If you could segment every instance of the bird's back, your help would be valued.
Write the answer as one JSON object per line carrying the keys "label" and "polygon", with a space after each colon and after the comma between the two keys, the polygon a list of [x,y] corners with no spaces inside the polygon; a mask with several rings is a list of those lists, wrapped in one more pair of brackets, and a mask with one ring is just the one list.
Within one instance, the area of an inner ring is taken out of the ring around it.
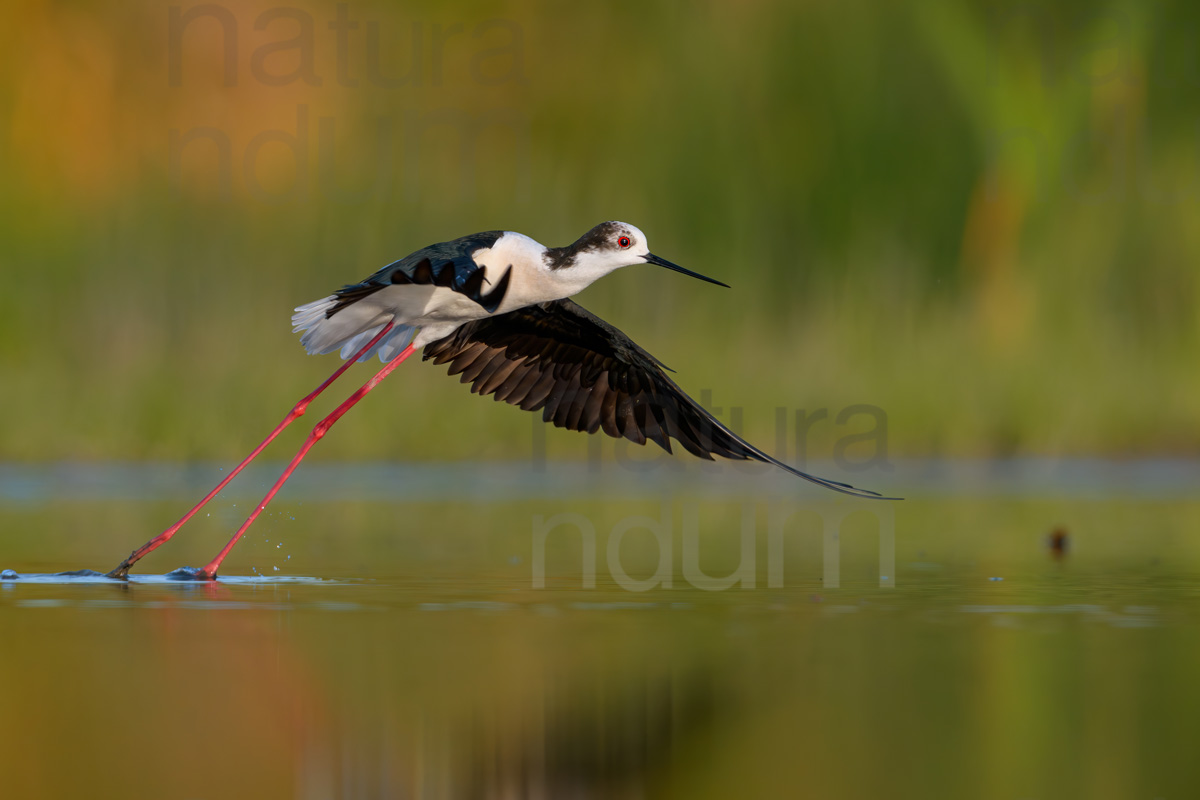
{"label": "bird's back", "polygon": [[364,346],[388,321],[396,321],[395,328],[368,353],[363,356],[364,361],[377,353],[385,362],[398,354],[411,339],[418,319],[396,319],[396,310],[404,305],[412,309],[411,316],[417,317],[439,290],[444,290],[486,310],[494,310],[504,298],[509,284],[506,278],[501,284],[487,278],[483,266],[475,260],[474,254],[492,247],[505,235],[505,231],[486,231],[427,246],[385,266],[359,283],[345,285],[331,295],[296,308],[292,319],[295,332],[304,332],[301,341],[309,353],[318,354],[340,351],[343,358],[347,358]]}

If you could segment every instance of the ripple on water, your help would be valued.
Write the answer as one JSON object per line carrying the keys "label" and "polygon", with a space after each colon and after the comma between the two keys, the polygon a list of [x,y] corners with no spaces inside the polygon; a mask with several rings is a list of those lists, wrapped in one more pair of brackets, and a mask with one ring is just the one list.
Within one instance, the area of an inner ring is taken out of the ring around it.
{"label": "ripple on water", "polygon": [[[18,573],[10,569],[0,570],[0,581],[18,583],[57,584],[176,584],[196,581],[209,582],[196,577],[200,570],[192,567],[182,567],[165,574],[132,574],[126,579],[109,578],[106,574],[87,569],[54,573]],[[327,586],[345,583],[349,581],[303,576],[223,575],[210,582],[238,585],[317,584]]]}

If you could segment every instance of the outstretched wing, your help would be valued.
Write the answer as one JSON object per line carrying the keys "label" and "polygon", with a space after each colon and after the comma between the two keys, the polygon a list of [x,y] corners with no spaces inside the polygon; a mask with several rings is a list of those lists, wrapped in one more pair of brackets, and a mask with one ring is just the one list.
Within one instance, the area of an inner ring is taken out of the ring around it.
{"label": "outstretched wing", "polygon": [[434,285],[462,293],[491,313],[500,305],[506,293],[511,275],[511,267],[488,292],[484,294],[485,270],[476,263],[472,255],[479,250],[492,247],[500,237],[504,235],[504,231],[488,231],[428,246],[384,267],[360,283],[348,285],[334,293],[336,300],[324,313],[327,319],[344,308],[388,286],[402,284]]}
{"label": "outstretched wing", "polygon": [[754,460],[770,463],[827,488],[854,496],[879,498],[877,493],[803,473],[769,456],[734,434],[679,388],[665,373],[663,365],[620,331],[566,298],[464,323],[449,336],[426,345],[423,359],[446,365],[476,392],[530,411],[542,410],[543,420],[568,429],[593,433],[603,430],[607,435],[643,444],[650,440],[672,453],[671,438],[695,455],[711,461],[714,455],[736,460]]}

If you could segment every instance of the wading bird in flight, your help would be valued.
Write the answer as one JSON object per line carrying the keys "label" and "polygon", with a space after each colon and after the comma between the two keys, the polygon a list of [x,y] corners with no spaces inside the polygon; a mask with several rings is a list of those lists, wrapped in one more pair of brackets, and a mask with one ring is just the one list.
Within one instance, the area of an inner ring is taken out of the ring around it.
{"label": "wading bird in flight", "polygon": [[309,354],[339,353],[345,361],[332,376],[301,401],[254,451],[177,523],[135,551],[107,576],[124,579],[135,562],[168,540],[251,461],[353,363],[378,355],[386,366],[316,426],[284,472],[217,556],[205,567],[190,574],[197,579],[213,579],[225,557],[319,439],[346,412],[416,350],[424,347],[424,359],[445,365],[475,392],[542,414],[543,420],[558,427],[628,439],[641,445],[651,440],[670,453],[672,439],[696,457],[764,461],[826,488],[849,495],[883,499],[877,493],[808,474],[779,461],[740,438],[681,390],[667,375],[664,365],[619,330],[567,299],[619,268],[642,264],[657,265],[716,285],[727,286],[651,254],[642,231],[627,223],[612,221],[597,225],[568,247],[547,248],[524,234],[508,231],[488,231],[425,247],[385,267],[363,281],[295,309],[293,324]]}

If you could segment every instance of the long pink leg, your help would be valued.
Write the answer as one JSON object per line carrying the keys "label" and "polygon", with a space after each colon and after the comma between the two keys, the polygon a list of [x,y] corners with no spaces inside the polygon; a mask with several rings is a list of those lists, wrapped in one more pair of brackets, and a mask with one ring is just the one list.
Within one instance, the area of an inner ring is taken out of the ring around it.
{"label": "long pink leg", "polygon": [[214,579],[221,563],[235,545],[288,479],[308,452],[343,415],[415,351],[413,344],[409,344],[400,354],[382,368],[379,372],[324,419],[316,425],[302,446],[278,480],[220,552],[196,577],[200,579]]}
{"label": "long pink leg", "polygon": [[130,554],[126,559],[106,576],[110,578],[122,579],[126,578],[131,567],[143,557],[171,539],[181,527],[191,519],[198,511],[218,494],[285,429],[296,419],[304,414],[308,406],[312,402],[353,364],[380,341],[395,325],[390,321],[374,338],[351,358],[347,360],[327,379],[315,390],[298,402],[278,426],[239,464],[209,493],[177,522]]}

